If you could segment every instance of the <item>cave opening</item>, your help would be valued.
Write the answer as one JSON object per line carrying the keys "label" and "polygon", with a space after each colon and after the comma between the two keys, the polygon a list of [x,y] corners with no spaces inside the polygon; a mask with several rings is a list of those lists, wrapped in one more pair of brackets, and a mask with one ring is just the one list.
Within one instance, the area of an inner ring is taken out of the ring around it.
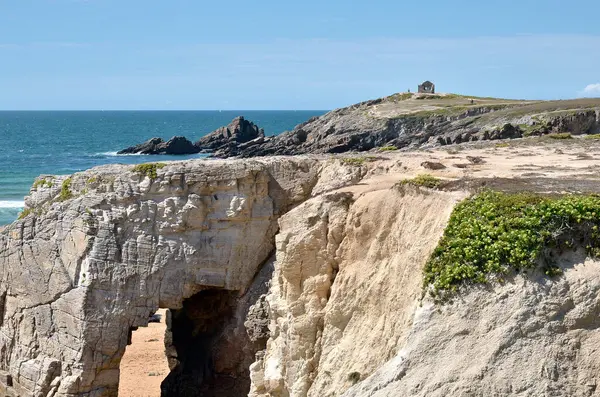
{"label": "cave opening", "polygon": [[240,296],[238,291],[230,291],[219,289],[206,289],[185,300],[181,309],[169,310],[166,317],[165,350],[169,366],[170,372],[161,384],[161,397],[230,397],[247,395],[250,389],[249,367],[255,359],[255,353],[263,348],[266,340],[252,340],[249,336],[244,323],[251,303],[247,296]]}
{"label": "cave opening", "polygon": [[143,327],[129,329],[127,348],[120,362],[119,390],[118,396],[133,396],[160,397],[160,384],[170,371],[165,353],[164,339],[166,327],[166,317],[167,309],[160,309],[155,313],[149,316],[148,325]]}

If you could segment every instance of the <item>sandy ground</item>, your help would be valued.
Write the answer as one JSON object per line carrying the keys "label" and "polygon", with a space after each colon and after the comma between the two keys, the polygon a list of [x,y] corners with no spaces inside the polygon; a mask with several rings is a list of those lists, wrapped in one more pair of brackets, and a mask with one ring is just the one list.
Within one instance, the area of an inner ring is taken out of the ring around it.
{"label": "sandy ground", "polygon": [[[368,164],[369,170],[366,176],[358,184],[341,189],[358,194],[376,190],[387,189],[399,181],[426,173],[447,180],[487,178],[519,178],[531,181],[538,181],[541,186],[547,186],[549,192],[562,193],[561,189],[554,190],[556,184],[560,185],[570,181],[577,181],[581,183],[569,183],[575,187],[565,191],[596,192],[600,190],[600,140],[586,140],[577,138],[566,141],[545,140],[540,142],[536,140],[520,140],[497,142],[486,142],[483,147],[453,146],[408,152],[372,152],[356,154],[344,154],[339,158],[366,158],[371,155],[375,160]],[[432,170],[422,166],[425,161],[440,163],[445,167],[438,170]],[[481,163],[475,164],[471,161],[477,157]],[[552,180],[558,183],[547,183]]]}
{"label": "sandy ground", "polygon": [[120,369],[119,397],[160,397],[160,384],[169,372],[168,366],[164,351],[165,314],[166,310],[162,309],[157,312],[161,315],[161,323],[151,323],[146,327],[141,327],[132,334],[132,344],[128,346],[121,362]]}

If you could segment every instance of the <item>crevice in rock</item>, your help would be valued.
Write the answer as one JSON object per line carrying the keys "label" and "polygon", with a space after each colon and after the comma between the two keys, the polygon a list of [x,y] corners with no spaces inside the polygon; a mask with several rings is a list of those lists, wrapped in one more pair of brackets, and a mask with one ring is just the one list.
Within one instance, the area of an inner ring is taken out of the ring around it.
{"label": "crevice in rock", "polygon": [[0,296],[0,327],[2,327],[4,323],[4,319],[6,302],[7,291],[4,291]]}

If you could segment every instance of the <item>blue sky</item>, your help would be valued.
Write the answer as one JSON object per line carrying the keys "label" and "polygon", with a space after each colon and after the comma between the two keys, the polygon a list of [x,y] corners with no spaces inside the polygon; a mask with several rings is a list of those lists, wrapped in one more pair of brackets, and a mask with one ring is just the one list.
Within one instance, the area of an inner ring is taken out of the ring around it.
{"label": "blue sky", "polygon": [[600,3],[596,0],[528,0],[499,2],[427,0],[405,2],[397,0],[344,1],[306,0],[295,2],[263,0],[256,1],[76,0],[0,0],[0,109],[329,109],[405,90],[428,78],[435,82],[439,91],[485,96],[550,99],[600,95]]}

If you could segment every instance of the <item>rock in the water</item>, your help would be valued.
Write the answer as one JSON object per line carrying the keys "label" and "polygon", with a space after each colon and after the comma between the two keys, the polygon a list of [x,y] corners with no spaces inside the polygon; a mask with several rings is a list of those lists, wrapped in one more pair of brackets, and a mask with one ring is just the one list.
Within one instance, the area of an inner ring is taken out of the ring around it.
{"label": "rock in the water", "polygon": [[236,155],[240,149],[246,150],[251,146],[264,143],[265,139],[264,130],[260,128],[253,123],[244,119],[244,117],[239,116],[226,126],[219,128],[203,137],[195,143],[193,143],[183,136],[175,136],[165,143],[163,139],[155,137],[141,144],[129,147],[118,152],[118,154],[159,154],[176,155],[195,154],[200,152],[209,153],[213,153],[214,157],[231,157]]}
{"label": "rock in the water", "polygon": [[177,155],[194,154],[200,151],[193,143],[183,136],[175,136],[166,142],[161,138],[155,137],[141,144],[130,147],[127,148],[118,152],[118,154],[156,154]]}
{"label": "rock in the water", "polygon": [[194,144],[198,149],[204,152],[218,152],[217,157],[225,157],[236,156],[239,145],[245,145],[241,147],[248,147],[247,143],[256,140],[256,143],[261,143],[265,137],[263,128],[261,129],[253,123],[240,116],[233,120],[228,126],[221,127],[200,139]]}

